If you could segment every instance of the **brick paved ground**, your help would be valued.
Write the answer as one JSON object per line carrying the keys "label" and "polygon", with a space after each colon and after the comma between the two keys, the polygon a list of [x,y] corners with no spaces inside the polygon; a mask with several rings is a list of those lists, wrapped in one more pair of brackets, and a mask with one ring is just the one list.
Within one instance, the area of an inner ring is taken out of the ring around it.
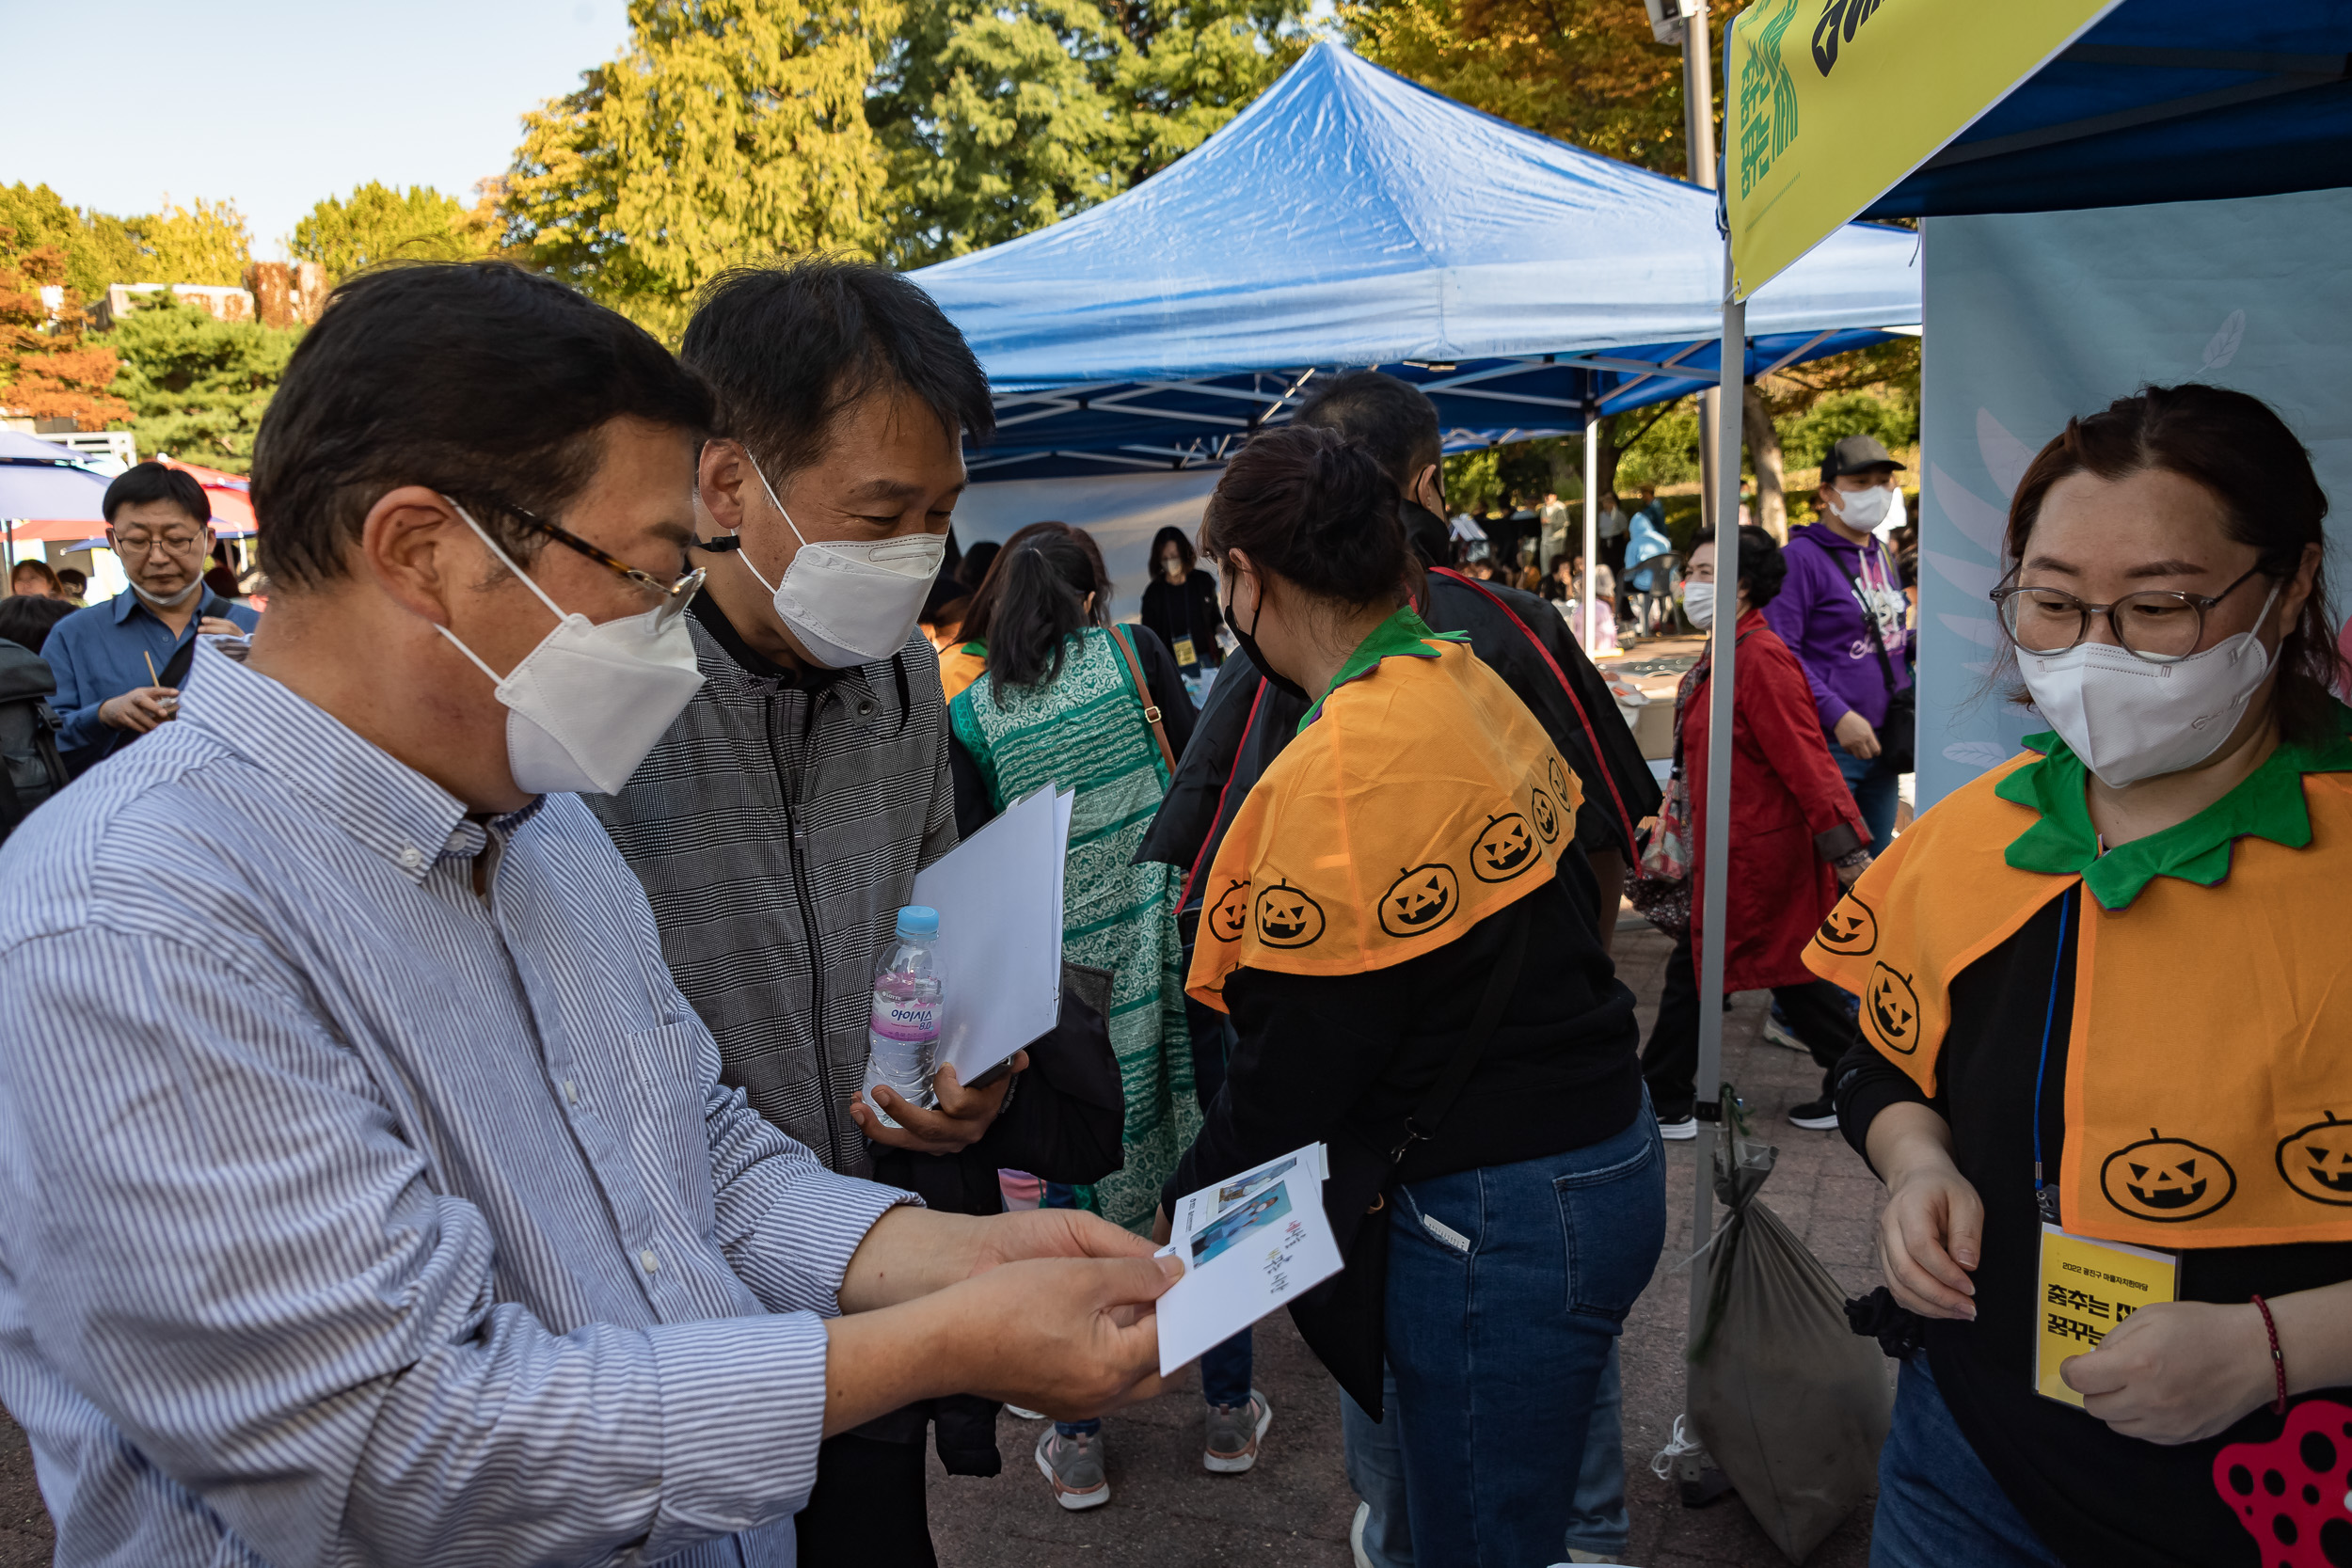
{"label": "brick paved ground", "polygon": [[[1114,1502],[1087,1514],[1065,1514],[1052,1505],[1028,1454],[1041,1424],[1004,1420],[1005,1475],[982,1481],[934,1473],[931,1517],[942,1561],[949,1568],[1085,1568],[1111,1562],[1152,1568],[1233,1563],[1348,1568],[1347,1528],[1356,1502],[1343,1477],[1336,1388],[1279,1314],[1258,1327],[1258,1379],[1278,1415],[1259,1467],[1245,1478],[1211,1477],[1200,1468],[1200,1421],[1196,1385],[1112,1418],[1107,1433]],[[1668,1271],[1690,1251],[1691,1146],[1669,1145],[1670,1238],[1658,1275],[1629,1319],[1624,1342],[1627,1465],[1634,1530],[1626,1561],[1656,1568],[1773,1564],[1782,1561],[1735,1497],[1692,1513],[1645,1468],[1681,1406],[1688,1274]],[[1881,1197],[1877,1184],[1835,1132],[1805,1132],[1787,1125],[1782,1113],[1818,1092],[1819,1073],[1807,1058],[1760,1039],[1765,997],[1743,996],[1727,1019],[1725,1066],[1782,1152],[1764,1197],[1852,1294],[1879,1282],[1869,1243]],[[21,1433],[0,1419],[0,1568],[27,1568],[48,1561],[50,1536]],[[1642,1001],[1645,1030],[1655,1008],[1667,950],[1663,939],[1629,916],[1619,942],[1620,970]],[[1809,1560],[1818,1568],[1858,1568],[1867,1560],[1868,1504]]]}

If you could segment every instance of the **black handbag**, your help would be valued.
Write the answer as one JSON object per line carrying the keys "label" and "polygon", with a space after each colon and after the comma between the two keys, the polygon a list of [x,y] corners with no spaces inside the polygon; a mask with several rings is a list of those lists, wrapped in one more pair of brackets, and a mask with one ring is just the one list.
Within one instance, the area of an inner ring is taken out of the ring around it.
{"label": "black handbag", "polygon": [[1290,1309],[1302,1337],[1345,1391],[1375,1419],[1382,1419],[1385,1347],[1385,1291],[1389,1246],[1387,1196],[1399,1166],[1413,1146],[1433,1136],[1474,1069],[1518,984],[1526,950],[1528,923],[1521,911],[1488,978],[1473,1021],[1454,1047],[1443,1072],[1406,1118],[1402,1133],[1385,1149],[1357,1129],[1343,1125],[1328,1145],[1330,1170],[1323,1198],[1344,1265],[1342,1273],[1301,1297]]}

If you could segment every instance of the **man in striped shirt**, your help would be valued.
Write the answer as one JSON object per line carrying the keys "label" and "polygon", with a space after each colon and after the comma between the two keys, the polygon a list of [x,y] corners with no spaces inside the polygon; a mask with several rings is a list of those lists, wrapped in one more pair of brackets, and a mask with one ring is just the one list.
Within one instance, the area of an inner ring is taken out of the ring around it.
{"label": "man in striped shirt", "polygon": [[978,1219],[908,1207],[903,1194],[833,1173],[721,1085],[712,1037],[670,980],[642,889],[564,780],[613,788],[690,691],[665,640],[696,576],[683,571],[693,443],[708,418],[707,393],[643,332],[552,281],[495,263],[376,272],[343,287],[294,357],[260,435],[254,489],[274,609],[246,657],[201,647],[177,716],[37,812],[0,852],[0,1396],[31,1438],[62,1564],[571,1563],[789,1564],[819,1439],[925,1397],[971,1390],[1078,1415],[1155,1389],[1156,1334],[1136,1308],[1165,1287],[1146,1243],[1063,1212]]}

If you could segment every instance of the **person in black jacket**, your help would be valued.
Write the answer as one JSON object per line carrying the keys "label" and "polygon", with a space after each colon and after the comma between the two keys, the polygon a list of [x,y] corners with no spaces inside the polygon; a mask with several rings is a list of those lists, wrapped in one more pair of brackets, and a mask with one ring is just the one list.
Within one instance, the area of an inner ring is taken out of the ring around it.
{"label": "person in black jacket", "polygon": [[[1472,650],[1525,703],[1581,786],[1574,839],[1589,868],[1590,918],[1605,952],[1613,931],[1627,868],[1638,853],[1637,825],[1659,810],[1661,790],[1607,687],[1555,610],[1531,594],[1443,568],[1452,556],[1442,487],[1440,428],[1435,405],[1417,387],[1369,370],[1318,382],[1293,422],[1339,432],[1370,452],[1391,483],[1408,546],[1426,570],[1416,592],[1416,610],[1435,630],[1466,632]],[[1187,869],[1179,927],[1192,942],[1204,906],[1205,872],[1252,786],[1294,737],[1308,703],[1265,682],[1248,657],[1229,658],[1211,693],[1142,854]],[[1623,1551],[1630,1525],[1624,1505],[1617,1370],[1613,1356],[1596,1402],[1567,1549],[1605,1560]],[[1406,1510],[1393,1458],[1394,1433],[1343,1397],[1352,1481],[1363,1500],[1358,1533],[1374,1568],[1402,1568],[1404,1557],[1384,1552],[1384,1542],[1403,1542]],[[1192,1008],[1197,1082],[1212,1096],[1231,1047],[1231,1027],[1197,1004]]]}
{"label": "person in black jacket", "polygon": [[1379,1422],[1391,1397],[1417,1568],[1556,1561],[1568,1536],[1591,1417],[1624,1315],[1647,1282],[1664,1239],[1663,1154],[1639,1083],[1632,995],[1616,978],[1591,916],[1592,868],[1567,831],[1582,793],[1528,708],[1456,634],[1438,634],[1413,611],[1406,580],[1416,574],[1386,476],[1364,450],[1324,429],[1295,427],[1263,436],[1232,462],[1209,507],[1202,545],[1226,576],[1229,622],[1267,681],[1310,704],[1295,742],[1264,771],[1234,816],[1206,875],[1208,906],[1187,978],[1191,996],[1230,1014],[1240,1042],[1199,1136],[1163,1189],[1163,1204],[1307,1143],[1329,1145],[1326,1202],[1348,1266],[1293,1309],[1303,1335],[1361,1410]]}
{"label": "person in black jacket", "polygon": [[1141,622],[1170,648],[1181,673],[1194,705],[1205,700],[1224,657],[1218,636],[1223,627],[1215,575],[1198,566],[1192,544],[1181,529],[1166,526],[1154,536],[1151,555],[1154,576],[1142,594]]}

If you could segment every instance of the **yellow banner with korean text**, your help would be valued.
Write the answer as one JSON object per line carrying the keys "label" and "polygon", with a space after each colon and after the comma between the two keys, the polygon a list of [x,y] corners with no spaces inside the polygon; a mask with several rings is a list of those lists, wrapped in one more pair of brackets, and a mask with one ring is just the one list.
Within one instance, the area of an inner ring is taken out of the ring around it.
{"label": "yellow banner with korean text", "polygon": [[1734,23],[1725,40],[1724,186],[1736,295],[1744,300],[1919,166],[2122,0],[1756,0]]}

